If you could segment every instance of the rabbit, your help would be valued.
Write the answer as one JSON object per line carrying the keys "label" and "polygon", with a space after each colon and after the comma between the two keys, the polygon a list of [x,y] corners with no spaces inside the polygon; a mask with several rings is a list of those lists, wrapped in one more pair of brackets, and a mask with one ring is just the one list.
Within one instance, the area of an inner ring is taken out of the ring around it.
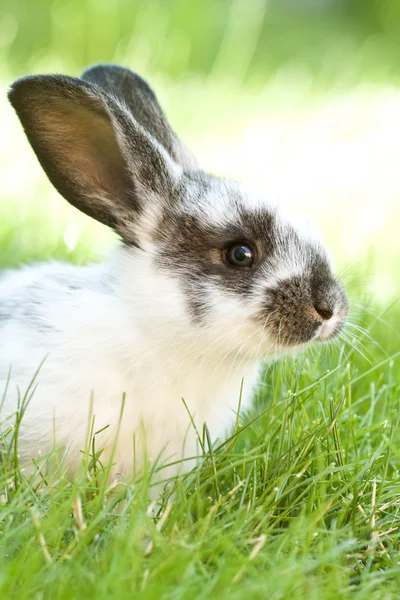
{"label": "rabbit", "polygon": [[80,465],[91,419],[102,461],[112,460],[113,475],[127,477],[146,460],[165,464],[166,477],[191,468],[199,451],[198,433],[206,422],[212,441],[223,440],[236,418],[240,396],[241,410],[248,408],[264,362],[334,338],[344,326],[348,310],[347,295],[334,274],[328,252],[309,224],[274,200],[239,183],[205,173],[171,128],[150,86],[129,69],[114,65],[94,65],[77,78],[60,75],[27,76],[13,83],[8,95],[35,154],[53,186],[74,207],[115,231],[121,240],[103,263],[80,266],[55,262],[6,271],[0,281],[0,394],[5,390],[1,416],[4,430],[27,390],[33,391],[19,429],[19,454],[24,463],[54,447],[67,447],[65,462],[72,473]]}

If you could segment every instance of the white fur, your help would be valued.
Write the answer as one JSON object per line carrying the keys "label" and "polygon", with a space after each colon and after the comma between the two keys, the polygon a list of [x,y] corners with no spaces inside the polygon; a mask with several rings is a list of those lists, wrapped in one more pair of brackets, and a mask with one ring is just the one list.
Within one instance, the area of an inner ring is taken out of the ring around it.
{"label": "white fur", "polygon": [[[9,419],[16,412],[18,392],[23,396],[40,362],[47,356],[37,378],[38,385],[22,422],[20,448],[22,459],[27,461],[38,453],[48,451],[54,442],[69,446],[68,461],[74,468],[79,462],[87,437],[91,396],[95,418],[94,432],[111,425],[96,438],[96,446],[105,448],[105,456],[110,453],[115,437],[123,394],[126,394],[124,413],[118,438],[114,472],[129,474],[132,470],[134,445],[138,467],[146,453],[154,462],[161,453],[161,461],[175,460],[196,456],[196,435],[182,400],[184,398],[200,432],[206,421],[213,439],[223,436],[235,416],[239,399],[241,380],[245,379],[242,406],[247,406],[259,367],[259,359],[244,359],[232,365],[232,354],[223,356],[220,344],[212,348],[209,335],[199,332],[197,340],[188,324],[178,283],[152,270],[147,252],[135,257],[128,250],[119,250],[109,266],[77,267],[53,264],[25,269],[7,274],[0,285],[0,303],[6,303],[9,297],[23,304],[26,286],[33,282],[40,295],[38,315],[48,327],[39,327],[28,319],[24,324],[16,314],[2,330],[0,341],[0,394],[5,385],[11,364],[11,377],[2,412],[3,419]],[[83,288],[66,293],[53,277],[62,274],[67,281]],[[110,274],[111,281],[108,289],[100,285]],[[178,471],[176,466],[167,473]]]}

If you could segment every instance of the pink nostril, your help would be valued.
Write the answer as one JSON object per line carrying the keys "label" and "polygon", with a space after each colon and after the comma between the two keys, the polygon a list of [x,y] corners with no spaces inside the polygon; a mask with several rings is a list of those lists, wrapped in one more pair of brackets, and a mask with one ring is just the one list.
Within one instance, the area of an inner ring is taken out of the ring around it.
{"label": "pink nostril", "polygon": [[333,315],[333,310],[326,304],[320,303],[322,304],[315,304],[314,307],[317,312],[321,317],[321,318],[325,320],[329,320]]}

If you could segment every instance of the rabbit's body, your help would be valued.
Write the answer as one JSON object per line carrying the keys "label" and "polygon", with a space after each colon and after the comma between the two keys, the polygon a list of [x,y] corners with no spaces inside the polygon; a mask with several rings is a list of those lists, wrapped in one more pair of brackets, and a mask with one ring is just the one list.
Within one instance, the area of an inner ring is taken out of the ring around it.
{"label": "rabbit's body", "polygon": [[[35,380],[37,385],[22,421],[20,433],[21,458],[24,462],[39,453],[45,454],[54,443],[69,447],[66,462],[73,468],[77,467],[87,445],[92,413],[94,417],[93,432],[104,429],[96,438],[96,447],[104,449],[101,460],[106,461],[113,447],[119,422],[119,431],[113,459],[113,473],[129,475],[132,471],[134,453],[139,469],[145,453],[150,460],[167,463],[196,456],[199,449],[194,428],[183,402],[183,397],[200,433],[207,422],[213,440],[221,438],[233,420],[238,407],[242,376],[245,380],[240,406],[246,405],[259,368],[259,360],[242,360],[235,365],[230,354],[222,356],[217,342],[214,350],[188,336],[187,330],[174,327],[172,313],[170,324],[154,322],[155,304],[167,294],[176,300],[174,310],[182,312],[178,291],[171,280],[159,280],[160,288],[150,290],[133,285],[131,276],[124,283],[124,275],[134,270],[139,283],[146,274],[146,266],[132,263],[132,257],[122,248],[109,264],[80,267],[56,263],[30,267],[6,275],[0,285],[0,389],[4,390],[9,376],[8,390],[3,407],[3,417],[13,417],[19,397],[25,394],[40,363],[45,360]],[[177,466],[162,471],[163,477],[178,470]],[[123,395],[125,399],[122,420],[120,416]]]}
{"label": "rabbit's body", "polygon": [[37,386],[22,422],[19,449],[26,460],[56,444],[69,446],[68,461],[75,467],[88,438],[91,398],[96,436],[96,449],[104,449],[103,460],[109,455],[119,426],[122,396],[125,400],[114,464],[114,473],[128,473],[140,466],[145,455],[152,459],[176,461],[196,455],[196,435],[188,410],[200,434],[206,422],[213,441],[222,436],[235,418],[243,379],[242,407],[247,406],[262,361],[317,340],[333,338],[344,324],[348,300],[334,275],[326,251],[307,225],[303,226],[274,199],[256,195],[240,184],[203,173],[171,129],[152,91],[144,81],[128,70],[113,66],[94,66],[79,79],[60,76],[27,77],[14,83],[9,96],[36,154],[54,186],[71,204],[116,231],[124,241],[107,264],[80,268],[57,264],[29,267],[3,277],[0,282],[0,384],[5,385],[11,364],[11,375],[1,417],[9,419],[42,360],[46,356],[37,378]]}

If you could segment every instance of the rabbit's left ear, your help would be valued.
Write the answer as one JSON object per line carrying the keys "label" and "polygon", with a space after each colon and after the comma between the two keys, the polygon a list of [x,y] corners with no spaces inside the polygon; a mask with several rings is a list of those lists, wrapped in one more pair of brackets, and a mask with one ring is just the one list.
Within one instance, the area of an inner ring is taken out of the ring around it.
{"label": "rabbit's left ear", "polygon": [[140,123],[164,148],[175,162],[179,164],[186,170],[198,170],[197,162],[172,129],[152,89],[140,76],[128,69],[116,65],[100,64],[91,67],[82,73],[81,78],[95,85],[106,94],[116,97],[129,110],[136,121]]}
{"label": "rabbit's left ear", "polygon": [[170,198],[175,179],[180,176],[181,169],[173,162],[165,151],[116,101],[104,94],[95,86],[80,79],[61,76],[44,75],[23,78],[13,84],[9,93],[9,98],[21,121],[31,145],[50,180],[59,192],[73,205],[86,214],[113,228],[127,240],[135,244],[132,225],[148,203]]}

